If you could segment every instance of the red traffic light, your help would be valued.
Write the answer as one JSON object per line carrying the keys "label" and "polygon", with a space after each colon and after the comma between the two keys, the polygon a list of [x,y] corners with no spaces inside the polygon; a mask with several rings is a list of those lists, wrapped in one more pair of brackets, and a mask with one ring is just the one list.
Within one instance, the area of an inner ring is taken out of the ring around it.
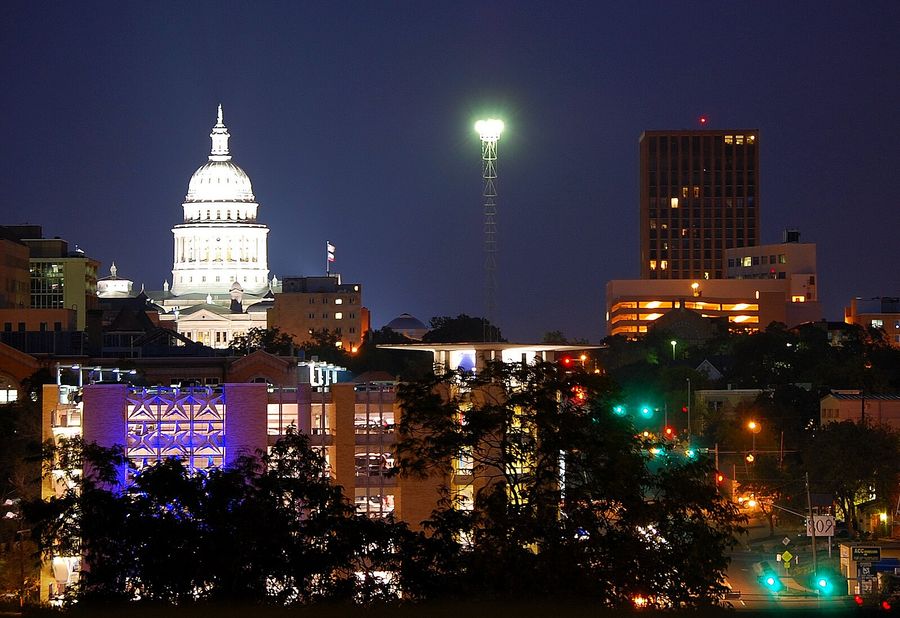
{"label": "red traffic light", "polygon": [[674,437],[675,435],[675,431],[672,427],[668,426],[667,425],[664,429],[664,433],[665,437],[670,439]]}
{"label": "red traffic light", "polygon": [[892,608],[891,603],[887,600],[885,600],[881,602],[881,608],[885,611],[890,611]]}
{"label": "red traffic light", "polygon": [[854,602],[855,602],[857,606],[861,606],[864,604],[864,600],[862,596],[858,595],[854,595]]}
{"label": "red traffic light", "polygon": [[561,359],[564,366],[570,366],[572,362],[572,358],[568,356],[566,356]]}
{"label": "red traffic light", "polygon": [[720,472],[717,472],[715,476],[716,483],[718,484],[722,484],[725,480],[726,478],[724,474]]}
{"label": "red traffic light", "polygon": [[684,405],[686,406],[682,406],[681,410],[683,413],[687,413],[688,411],[688,406]]}

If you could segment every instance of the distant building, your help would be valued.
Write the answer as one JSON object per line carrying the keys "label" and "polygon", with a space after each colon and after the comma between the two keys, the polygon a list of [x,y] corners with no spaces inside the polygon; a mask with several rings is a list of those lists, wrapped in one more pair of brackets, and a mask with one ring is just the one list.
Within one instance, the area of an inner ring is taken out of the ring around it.
{"label": "distant building", "polygon": [[820,304],[792,300],[791,281],[786,279],[743,279],[671,280],[615,280],[607,282],[606,295],[607,310],[606,317],[608,335],[623,335],[631,339],[643,337],[655,321],[673,309],[689,309],[707,318],[721,318],[727,321],[727,329],[734,331],[753,332],[765,328],[772,322],[780,322],[790,326],[805,322],[818,320],[822,317]]}
{"label": "distant building", "polygon": [[97,294],[100,299],[105,297],[114,298],[129,297],[133,295],[133,281],[118,276],[118,270],[114,261],[110,267],[110,275],[97,280]]}
{"label": "distant building", "polygon": [[[148,291],[148,295],[162,310],[161,323],[195,341],[217,348],[227,348],[235,337],[246,333],[249,328],[266,328],[266,311],[271,304],[272,293],[278,289],[277,279],[268,280],[267,243],[268,227],[257,220],[258,207],[249,176],[233,162],[229,147],[230,134],[224,124],[221,104],[210,136],[212,143],[208,161],[193,173],[183,205],[183,222],[173,226],[174,254],[171,286],[165,281],[162,291]],[[262,303],[252,311],[247,309],[258,303]]]}
{"label": "distant building", "polygon": [[822,425],[833,422],[840,422],[848,420],[859,422],[864,418],[868,422],[875,424],[886,424],[900,431],[900,394],[887,394],[869,393],[857,390],[833,390],[820,400],[820,421]]}
{"label": "distant building", "polygon": [[389,322],[385,327],[390,329],[395,332],[403,335],[410,339],[417,341],[422,339],[426,333],[430,330],[426,325],[415,317],[408,313],[403,313]]}
{"label": "distant building", "polygon": [[287,277],[282,281],[281,291],[274,294],[274,303],[268,314],[268,325],[292,336],[295,342],[299,344],[311,339],[312,332],[326,330],[337,335],[340,347],[353,354],[362,342],[364,336],[370,327],[368,310],[362,304],[362,285],[358,283],[342,283],[340,275],[332,274],[327,276],[307,277]]}
{"label": "distant building", "polygon": [[817,284],[816,245],[812,243],[800,243],[799,232],[794,230],[785,230],[782,243],[732,249],[726,250],[726,279],[776,279],[789,281],[791,302],[818,303]]}
{"label": "distant building", "polygon": [[0,308],[15,308],[22,309],[30,306],[29,248],[20,240],[18,235],[0,226]]}
{"label": "distant building", "polygon": [[759,245],[759,135],[756,129],[645,131],[640,138],[640,279],[723,279],[725,250]]}
{"label": "distant building", "polygon": [[[3,230],[7,238],[15,238],[28,248],[28,259],[30,296],[28,304],[29,309],[67,309],[75,312],[75,322],[77,330],[85,330],[86,312],[97,307],[97,272],[100,262],[89,257],[78,247],[70,251],[68,242],[59,238],[44,239],[41,226],[24,225],[20,226],[4,226]],[[7,243],[2,248],[13,251],[13,259],[22,259],[21,250],[13,243]],[[48,324],[63,320],[47,320]]]}
{"label": "distant building", "polygon": [[849,324],[855,324],[865,328],[876,328],[884,331],[889,342],[896,347],[900,347],[900,297],[881,297],[869,299],[853,298],[849,307],[845,307],[845,322]]}

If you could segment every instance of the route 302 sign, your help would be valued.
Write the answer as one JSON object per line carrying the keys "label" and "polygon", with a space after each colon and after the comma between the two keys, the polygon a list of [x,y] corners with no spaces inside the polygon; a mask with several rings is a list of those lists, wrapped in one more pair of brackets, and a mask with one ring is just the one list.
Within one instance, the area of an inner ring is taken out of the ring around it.
{"label": "route 302 sign", "polygon": [[830,537],[834,536],[835,526],[835,520],[833,515],[814,515],[812,522],[808,517],[806,521],[806,536],[813,537],[813,527],[815,527],[815,537]]}

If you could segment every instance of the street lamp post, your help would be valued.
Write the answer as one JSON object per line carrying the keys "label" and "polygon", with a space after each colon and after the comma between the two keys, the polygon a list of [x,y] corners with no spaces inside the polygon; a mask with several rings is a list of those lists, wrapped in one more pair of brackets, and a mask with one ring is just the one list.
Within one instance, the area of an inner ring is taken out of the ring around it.
{"label": "street lamp post", "polygon": [[761,430],[761,424],[754,420],[750,420],[747,424],[747,428],[751,431],[752,435],[752,447],[751,451],[755,456],[755,444],[756,436]]}
{"label": "street lamp post", "polygon": [[670,343],[672,347],[672,353],[673,361],[677,360],[676,359],[676,349],[677,341],[675,340],[671,340]]}
{"label": "street lamp post", "polygon": [[688,437],[690,440],[691,434],[691,410],[692,406],[691,391],[691,381],[690,377],[686,377],[687,387],[687,423]]}

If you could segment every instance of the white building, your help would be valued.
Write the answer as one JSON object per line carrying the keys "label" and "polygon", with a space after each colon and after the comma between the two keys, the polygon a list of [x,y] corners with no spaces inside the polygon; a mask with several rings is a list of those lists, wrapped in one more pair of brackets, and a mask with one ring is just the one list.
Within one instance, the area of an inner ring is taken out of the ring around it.
{"label": "white building", "polygon": [[116,264],[113,262],[110,267],[110,276],[97,279],[97,296],[101,298],[123,298],[133,296],[133,281],[125,278],[118,277]]}
{"label": "white building", "polygon": [[[217,348],[226,348],[235,336],[243,334],[250,328],[266,328],[266,311],[279,284],[274,277],[270,281],[267,260],[267,226],[257,221],[258,206],[247,173],[232,161],[228,143],[230,136],[219,105],[217,121],[211,132],[211,150],[207,162],[193,173],[183,205],[183,222],[173,226],[174,251],[171,287],[166,281],[162,291],[147,293],[162,308],[161,323],[192,339]],[[251,311],[246,310],[253,305],[258,305]]]}

